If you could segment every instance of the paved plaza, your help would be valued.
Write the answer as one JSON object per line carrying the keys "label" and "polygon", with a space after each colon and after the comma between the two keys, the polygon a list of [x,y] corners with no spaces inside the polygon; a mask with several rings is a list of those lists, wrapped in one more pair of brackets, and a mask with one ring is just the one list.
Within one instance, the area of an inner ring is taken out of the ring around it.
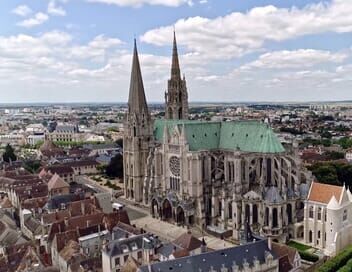
{"label": "paved plaza", "polygon": [[[188,231],[186,227],[179,226],[154,218],[150,215],[146,209],[129,204],[128,202],[122,199],[118,200],[126,204],[126,209],[129,215],[131,222],[131,224],[135,224],[138,228],[142,228],[147,231],[153,233],[157,235],[164,240],[168,241],[172,241]],[[209,248],[217,250],[235,246],[234,244],[206,234],[203,236],[200,232],[196,230],[192,230],[192,232],[196,237],[200,239],[204,238]]]}

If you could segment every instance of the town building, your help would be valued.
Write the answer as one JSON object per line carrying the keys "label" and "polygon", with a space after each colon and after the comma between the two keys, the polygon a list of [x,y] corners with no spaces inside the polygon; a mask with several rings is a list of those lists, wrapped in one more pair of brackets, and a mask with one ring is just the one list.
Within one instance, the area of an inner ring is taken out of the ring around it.
{"label": "town building", "polygon": [[279,263],[278,259],[273,251],[270,247],[268,240],[261,240],[239,246],[220,250],[212,251],[192,256],[189,256],[173,260],[141,266],[137,271],[140,272],[148,272],[171,271],[175,272],[196,271],[227,272],[231,271],[236,272],[248,272],[263,271],[272,272],[279,271]]}

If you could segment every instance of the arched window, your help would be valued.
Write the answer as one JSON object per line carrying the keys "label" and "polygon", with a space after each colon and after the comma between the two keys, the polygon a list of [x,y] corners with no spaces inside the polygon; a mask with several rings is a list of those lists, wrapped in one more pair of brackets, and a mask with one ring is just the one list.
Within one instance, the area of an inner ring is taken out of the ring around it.
{"label": "arched window", "polygon": [[278,226],[278,213],[277,208],[274,208],[273,211],[273,228],[279,227]]}
{"label": "arched window", "polygon": [[246,204],[245,209],[245,221],[248,222],[249,222],[250,214],[250,208],[249,204]]}
{"label": "arched window", "polygon": [[309,209],[309,218],[314,218],[314,210],[313,206],[310,206]]}
{"label": "arched window", "polygon": [[230,203],[232,202],[228,203],[228,215],[229,219],[232,219],[232,203]]}
{"label": "arched window", "polygon": [[312,232],[310,229],[309,234],[309,243],[312,243]]}
{"label": "arched window", "polygon": [[347,212],[346,208],[343,212],[343,221],[346,221],[347,219]]}
{"label": "arched window", "polygon": [[257,223],[258,221],[258,209],[256,203],[255,205],[254,203],[252,212],[253,216],[253,224]]}
{"label": "arched window", "polygon": [[318,210],[318,220],[321,220],[322,218],[322,208],[319,207]]}
{"label": "arched window", "polygon": [[287,206],[287,215],[289,225],[291,222],[292,224],[292,206],[293,205],[289,204]]}
{"label": "arched window", "polygon": [[269,209],[267,206],[265,209],[265,226],[268,226],[269,224]]}

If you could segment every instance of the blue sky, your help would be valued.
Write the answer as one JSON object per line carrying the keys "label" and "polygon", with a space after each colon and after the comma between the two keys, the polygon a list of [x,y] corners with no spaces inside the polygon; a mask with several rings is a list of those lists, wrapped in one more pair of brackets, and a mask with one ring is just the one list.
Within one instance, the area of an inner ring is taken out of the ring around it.
{"label": "blue sky", "polygon": [[170,71],[172,31],[176,28],[179,47],[181,68],[186,77],[191,101],[299,101],[352,99],[351,89],[352,85],[351,45],[352,39],[352,0],[315,1],[291,0],[263,1],[245,0],[54,0],[2,0],[0,6],[0,102],[119,102],[127,100],[133,36],[137,38],[147,98],[151,101],[162,101]]}

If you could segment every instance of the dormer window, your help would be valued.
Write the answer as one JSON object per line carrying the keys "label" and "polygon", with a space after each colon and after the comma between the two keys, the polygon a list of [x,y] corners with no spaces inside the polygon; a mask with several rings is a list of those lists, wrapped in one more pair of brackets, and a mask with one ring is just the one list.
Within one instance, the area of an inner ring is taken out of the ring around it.
{"label": "dormer window", "polygon": [[126,245],[121,245],[122,252],[124,253],[128,253],[129,251],[128,246]]}

